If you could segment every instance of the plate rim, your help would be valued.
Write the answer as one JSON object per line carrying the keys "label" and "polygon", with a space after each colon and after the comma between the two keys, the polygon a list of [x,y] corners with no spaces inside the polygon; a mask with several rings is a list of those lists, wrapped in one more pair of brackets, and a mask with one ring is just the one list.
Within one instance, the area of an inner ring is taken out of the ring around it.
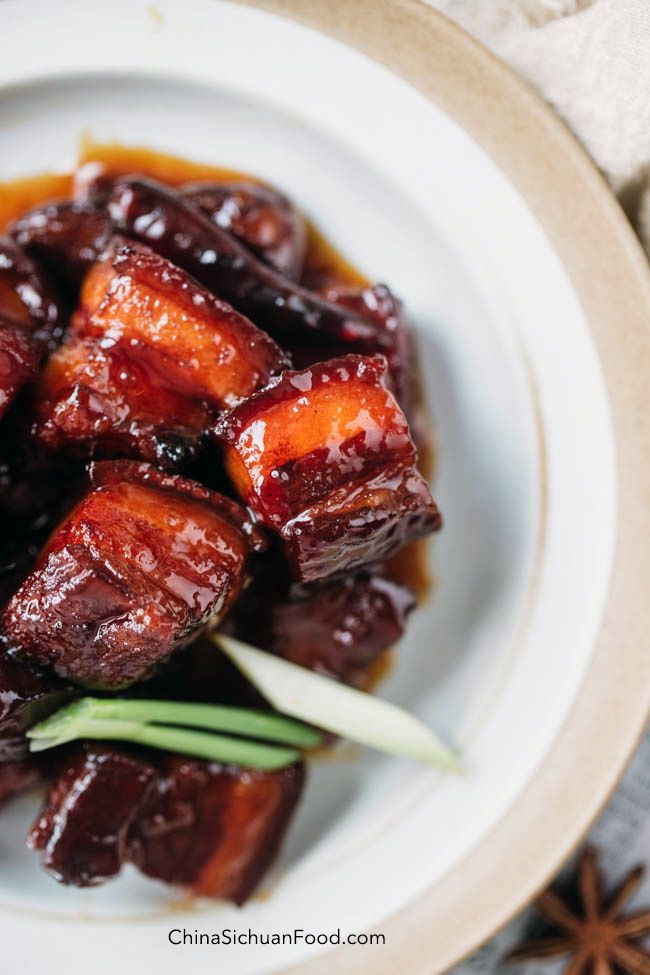
{"label": "plate rim", "polygon": [[[644,731],[650,714],[650,615],[643,583],[650,573],[650,548],[643,540],[650,536],[650,465],[642,446],[650,441],[650,342],[650,269],[645,253],[603,176],[566,125],[535,92],[487,48],[422,0],[279,0],[235,0],[297,22],[328,35],[384,65],[442,108],[482,146],[517,188],[540,221],[568,273],[583,308],[604,375],[614,429],[618,466],[619,505],[616,546],[608,595],[592,661],[572,711],[533,780],[494,829],[448,875],[381,925],[386,944],[366,947],[362,957],[342,947],[283,970],[284,975],[328,975],[335,964],[339,975],[355,975],[367,971],[371,952],[375,975],[392,975],[396,968],[409,975],[428,975],[449,969],[499,930],[550,881],[577,846],[615,788]],[[603,240],[610,244],[604,262]]]}

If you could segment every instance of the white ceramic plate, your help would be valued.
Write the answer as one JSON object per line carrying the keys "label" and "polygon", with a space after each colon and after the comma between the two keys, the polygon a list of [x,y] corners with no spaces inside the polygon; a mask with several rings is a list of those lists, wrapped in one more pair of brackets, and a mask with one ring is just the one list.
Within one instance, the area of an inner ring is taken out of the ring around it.
{"label": "white ceramic plate", "polygon": [[413,617],[394,672],[381,692],[425,718],[459,747],[468,772],[464,778],[443,777],[405,762],[369,754],[317,764],[278,869],[259,897],[242,910],[205,903],[183,913],[168,890],[130,874],[101,889],[83,892],[57,887],[21,843],[34,803],[19,801],[0,817],[0,939],[3,953],[31,973],[45,964],[70,975],[139,972],[143,964],[162,975],[187,965],[195,972],[259,975],[293,964],[300,969],[319,946],[170,947],[169,928],[316,932],[382,930],[382,923],[453,870],[505,815],[535,775],[571,710],[590,660],[608,589],[618,515],[615,452],[606,387],[583,310],[562,264],[522,196],[460,125],[387,69],[326,36],[258,10],[216,0],[150,3],[112,0],[109,8],[77,0],[9,0],[0,5],[0,180],[67,165],[82,133],[250,171],[285,189],[345,254],[373,279],[386,280],[404,299],[419,329],[421,359],[439,443],[439,469],[434,490],[445,517],[445,529],[430,554],[438,580],[434,598]]}

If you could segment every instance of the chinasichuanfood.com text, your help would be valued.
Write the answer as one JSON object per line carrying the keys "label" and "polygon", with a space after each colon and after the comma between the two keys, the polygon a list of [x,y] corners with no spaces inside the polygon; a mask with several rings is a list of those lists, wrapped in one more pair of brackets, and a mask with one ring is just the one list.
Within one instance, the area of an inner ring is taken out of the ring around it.
{"label": "chinasichuanfood.com text", "polygon": [[169,944],[190,946],[205,945],[325,945],[386,945],[385,935],[380,933],[343,933],[340,928],[330,932],[310,932],[303,929],[281,932],[257,932],[250,929],[240,931],[236,929],[225,928],[219,931],[199,931],[198,929],[172,928],[168,933]]}

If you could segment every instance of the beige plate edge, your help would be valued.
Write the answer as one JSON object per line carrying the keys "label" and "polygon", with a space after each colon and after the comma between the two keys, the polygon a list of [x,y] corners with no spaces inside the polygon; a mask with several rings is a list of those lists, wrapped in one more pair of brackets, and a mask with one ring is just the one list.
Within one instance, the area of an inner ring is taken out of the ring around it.
{"label": "beige plate edge", "polygon": [[386,937],[386,946],[336,950],[290,971],[298,975],[356,975],[372,968],[374,975],[433,975],[450,967],[499,928],[541,889],[574,849],[615,786],[646,725],[650,706],[650,445],[650,278],[647,260],[618,205],[599,173],[564,125],[536,95],[478,43],[420,0],[240,0],[298,21],[346,43],[390,68],[442,107],[478,141],[517,186],[546,229],[573,282],[585,310],[604,371],[611,406],[618,457],[620,504],[617,546],[608,600],[593,659],[573,712],[530,786],[497,826],[457,868],[416,901],[380,926]]}

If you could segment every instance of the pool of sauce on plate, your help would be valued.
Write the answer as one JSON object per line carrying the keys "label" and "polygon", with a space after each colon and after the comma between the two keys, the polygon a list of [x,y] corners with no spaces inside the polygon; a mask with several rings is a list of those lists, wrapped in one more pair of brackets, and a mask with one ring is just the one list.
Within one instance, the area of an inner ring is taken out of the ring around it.
{"label": "pool of sauce on plate", "polygon": [[[84,137],[81,143],[76,166],[97,162],[109,176],[118,176],[136,172],[172,185],[198,180],[264,182],[249,173],[197,162],[139,147],[129,147],[116,143],[98,143]],[[0,183],[0,234],[14,220],[27,210],[42,203],[72,197],[74,190],[74,171],[42,174]],[[313,223],[307,220],[308,240],[304,276],[323,283],[362,287],[370,283],[368,279],[358,270],[324,237]],[[430,596],[432,582],[427,557],[427,540],[419,540],[407,546],[388,562],[388,576],[412,588],[419,604]],[[427,478],[431,477],[434,467],[433,438],[426,436],[420,446],[420,469]],[[373,665],[368,682],[373,686],[386,676],[392,665],[392,654],[388,651]]]}

